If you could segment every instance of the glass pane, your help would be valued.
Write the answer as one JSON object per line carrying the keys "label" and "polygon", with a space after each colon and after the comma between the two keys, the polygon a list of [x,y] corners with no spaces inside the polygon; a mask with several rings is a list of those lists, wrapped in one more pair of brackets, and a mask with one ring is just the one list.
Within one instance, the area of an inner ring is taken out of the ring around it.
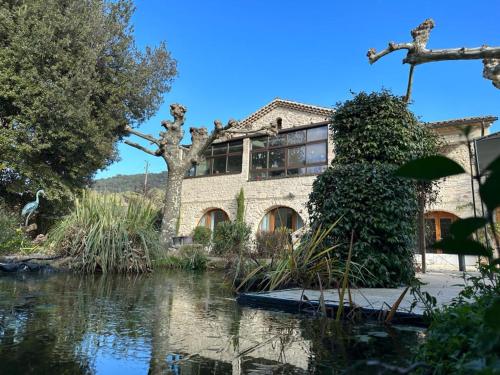
{"label": "glass pane", "polygon": [[186,176],[188,177],[192,177],[195,176],[196,168],[195,164],[194,166],[193,164],[190,169],[186,172]]}
{"label": "glass pane", "polygon": [[425,219],[425,236],[426,252],[430,253],[434,253],[435,251],[436,250],[432,248],[432,246],[436,241],[436,236],[435,219],[433,218],[427,218],[429,219]]}
{"label": "glass pane", "polygon": [[306,168],[292,168],[287,170],[287,175],[289,176],[293,176],[302,175],[306,174]]}
{"label": "glass pane", "polygon": [[274,229],[284,228],[293,229],[293,217],[295,213],[292,209],[288,208],[279,208],[274,211],[275,219],[275,227]]}
{"label": "glass pane", "polygon": [[214,157],[213,160],[213,170],[212,174],[217,174],[226,173],[226,156],[221,156],[223,157]]}
{"label": "glass pane", "polygon": [[242,170],[242,155],[237,155],[233,156],[228,156],[227,169],[227,171],[232,173],[241,172]]}
{"label": "glass pane", "polygon": [[266,232],[270,230],[269,225],[269,221],[270,213],[267,213],[262,220],[260,224],[260,230]]}
{"label": "glass pane", "polygon": [[450,227],[452,223],[452,220],[449,218],[441,218],[440,221],[441,235],[441,239],[443,239],[449,236],[450,232]]}
{"label": "glass pane", "polygon": [[258,138],[252,139],[251,145],[252,143],[252,149],[257,149],[266,148],[267,146],[267,137],[262,137]]}
{"label": "glass pane", "polygon": [[217,155],[226,154],[227,152],[227,148],[228,144],[227,143],[224,143],[220,144],[214,144],[213,147],[213,155]]}
{"label": "glass pane", "polygon": [[269,171],[269,177],[273,178],[280,177],[284,177],[286,174],[284,169],[280,170],[275,170]]}
{"label": "glass pane", "polygon": [[308,167],[307,170],[307,174],[319,174],[325,171],[327,167],[325,164],[324,166],[320,166]]}
{"label": "glass pane", "polygon": [[260,171],[256,170],[258,171],[251,171],[250,178],[252,180],[262,180],[267,178],[267,171]]}
{"label": "glass pane", "polygon": [[269,168],[277,168],[284,167],[285,165],[285,149],[279,149],[275,150],[269,151]]}
{"label": "glass pane", "polygon": [[241,139],[240,141],[230,142],[229,145],[229,153],[240,152],[244,151],[243,150],[243,142]]}
{"label": "glass pane", "polygon": [[288,150],[288,164],[289,166],[294,165],[304,165],[306,160],[306,150],[305,146],[300,146],[302,147],[298,147],[290,148]]}
{"label": "glass pane", "polygon": [[218,224],[227,220],[227,216],[224,211],[223,211],[219,209],[211,211],[212,217],[213,227],[215,228]]}
{"label": "glass pane", "polygon": [[269,137],[269,147],[283,146],[286,145],[286,134],[280,134],[278,135]]}
{"label": "glass pane", "polygon": [[252,153],[252,162],[251,169],[263,169],[267,168],[267,152],[255,152],[257,153]]}
{"label": "glass pane", "polygon": [[210,167],[212,159],[207,159],[203,161],[202,161],[196,165],[196,176],[202,176],[210,174]]}
{"label": "glass pane", "polygon": [[307,141],[310,142],[320,140],[327,139],[328,135],[328,128],[327,126],[323,126],[321,127],[309,129],[307,131]]}
{"label": "glass pane", "polygon": [[325,163],[327,162],[326,145],[326,143],[320,143],[318,144],[307,145],[306,148],[306,158],[307,164],[318,163],[322,162]]}
{"label": "glass pane", "polygon": [[306,141],[306,131],[304,130],[300,131],[297,131],[288,133],[288,143],[289,145],[305,143]]}

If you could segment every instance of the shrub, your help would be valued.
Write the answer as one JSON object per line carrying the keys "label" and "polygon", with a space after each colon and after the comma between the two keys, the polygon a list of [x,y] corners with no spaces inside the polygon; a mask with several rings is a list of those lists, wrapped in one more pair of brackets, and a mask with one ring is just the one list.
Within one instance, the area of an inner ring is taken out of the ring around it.
{"label": "shrub", "polygon": [[[318,287],[320,278],[322,288],[337,288],[346,271],[346,263],[334,255],[337,245],[327,246],[325,240],[338,223],[334,223],[327,229],[318,228],[313,232],[302,238],[300,242],[291,243],[289,240],[277,258],[269,263],[265,262],[258,263],[248,262],[243,268],[243,276],[238,288],[256,288],[260,290],[272,290],[293,287],[301,287],[305,288]],[[358,284],[367,280],[370,276],[369,271],[352,261],[349,266],[348,278],[351,284]]]}
{"label": "shrub", "polygon": [[18,216],[8,210],[8,208],[0,202],[0,254],[4,254],[13,253],[19,251],[23,246],[23,244],[27,239],[19,226],[19,220]]}
{"label": "shrub", "polygon": [[244,222],[234,222],[226,221],[218,224],[214,230],[213,243],[213,253],[217,255],[225,255],[233,253],[241,253],[248,250],[248,245],[251,232],[251,228]]}
{"label": "shrub", "polygon": [[199,244],[205,247],[207,247],[210,243],[212,235],[212,233],[210,229],[206,227],[202,226],[197,226],[193,231],[192,235],[194,243]]}
{"label": "shrub", "polygon": [[315,180],[308,204],[312,229],[320,226],[327,227],[342,216],[342,220],[332,231],[326,240],[328,244],[340,244],[335,253],[343,262],[347,257],[350,237],[353,230],[355,234],[352,260],[367,269],[375,277],[367,279],[365,286],[391,287],[410,282],[414,274],[413,256],[416,240],[417,195],[415,182],[394,177],[394,172],[399,165],[429,152],[428,148],[434,148],[433,137],[427,129],[420,124],[401,99],[385,91],[381,93],[361,94],[339,106],[333,116],[331,128],[335,146],[335,158],[329,168]]}
{"label": "shrub", "polygon": [[178,254],[174,255],[169,255],[163,258],[158,259],[154,261],[154,266],[167,268],[188,270],[199,271],[205,270],[207,266],[208,259],[204,250],[202,246],[198,245],[184,245],[179,248]]}
{"label": "shrub", "polygon": [[155,224],[157,212],[147,200],[140,198],[130,198],[126,204],[120,196],[109,194],[100,194],[92,192],[84,192],[81,198],[77,199],[74,210],[59,222],[48,235],[49,241],[48,246],[53,248],[62,254],[73,258],[72,267],[79,271],[87,273],[98,272],[106,273],[111,272],[145,272],[151,270],[152,260],[158,254],[159,234]]}
{"label": "shrub", "polygon": [[433,369],[433,374],[497,374],[500,364],[498,357],[500,350],[500,286],[499,281],[500,271],[494,265],[482,267],[482,277],[469,277],[472,284],[468,285],[450,305],[434,311],[432,315],[432,321],[428,330],[425,342],[419,347],[416,360],[424,363]]}
{"label": "shrub", "polygon": [[290,238],[290,232],[286,229],[279,229],[272,232],[259,231],[256,235],[256,251],[259,256],[268,258],[278,256],[283,253],[289,244]]}

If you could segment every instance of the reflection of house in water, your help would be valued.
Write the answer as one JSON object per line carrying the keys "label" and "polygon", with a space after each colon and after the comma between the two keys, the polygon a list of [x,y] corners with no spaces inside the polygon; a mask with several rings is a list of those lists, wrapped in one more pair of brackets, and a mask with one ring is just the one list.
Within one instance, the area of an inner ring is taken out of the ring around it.
{"label": "reflection of house in water", "polygon": [[[206,152],[206,161],[192,167],[183,182],[179,235],[188,237],[198,224],[212,229],[221,221],[235,219],[237,210],[236,196],[243,188],[246,201],[245,221],[251,226],[253,233],[260,231],[272,231],[280,227],[286,227],[294,231],[308,222],[306,205],[314,179],[332,162],[334,141],[328,128],[333,109],[276,99],[240,122],[241,129],[256,129],[271,123],[278,123],[279,132],[276,137],[253,135],[232,140],[228,142],[220,141],[212,145]],[[470,178],[466,174],[451,177],[442,183],[439,201],[426,213],[427,223],[434,242],[444,234],[454,218],[472,216],[472,198]],[[444,154],[457,161],[469,172],[470,164],[467,147],[461,130],[462,126],[471,126],[471,139],[488,133],[491,125],[498,118],[491,116],[485,116],[428,123],[429,127],[442,137],[446,147],[442,150]],[[458,268],[457,256],[451,255],[430,254],[427,260],[429,264],[435,260],[443,265]],[[475,264],[475,257],[470,260]]]}

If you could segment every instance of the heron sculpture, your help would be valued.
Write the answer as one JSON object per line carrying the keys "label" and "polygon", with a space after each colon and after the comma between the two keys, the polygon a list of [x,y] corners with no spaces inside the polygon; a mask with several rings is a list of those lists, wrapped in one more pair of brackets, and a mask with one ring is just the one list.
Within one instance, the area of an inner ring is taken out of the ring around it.
{"label": "heron sculpture", "polygon": [[45,196],[44,190],[38,190],[36,193],[36,200],[32,202],[27,203],[23,208],[21,214],[23,217],[26,216],[25,226],[29,225],[28,224],[28,221],[31,215],[36,211],[39,206],[39,196],[41,195]]}

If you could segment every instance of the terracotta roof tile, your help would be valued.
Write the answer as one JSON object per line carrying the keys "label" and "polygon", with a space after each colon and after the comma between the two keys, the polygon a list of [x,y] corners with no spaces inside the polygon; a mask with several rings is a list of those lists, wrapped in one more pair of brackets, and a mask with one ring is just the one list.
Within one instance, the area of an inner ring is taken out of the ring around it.
{"label": "terracotta roof tile", "polygon": [[480,116],[478,117],[468,117],[456,119],[447,120],[435,122],[430,122],[424,123],[431,127],[449,127],[467,125],[472,125],[476,124],[479,125],[483,122],[489,125],[499,119],[495,116]]}
{"label": "terracotta roof tile", "polygon": [[326,118],[331,116],[334,110],[330,108],[323,107],[301,103],[277,98],[268,104],[257,111],[253,113],[240,122],[240,127],[249,127],[253,123],[277,107],[293,109],[294,110],[311,113],[313,114],[322,115]]}

